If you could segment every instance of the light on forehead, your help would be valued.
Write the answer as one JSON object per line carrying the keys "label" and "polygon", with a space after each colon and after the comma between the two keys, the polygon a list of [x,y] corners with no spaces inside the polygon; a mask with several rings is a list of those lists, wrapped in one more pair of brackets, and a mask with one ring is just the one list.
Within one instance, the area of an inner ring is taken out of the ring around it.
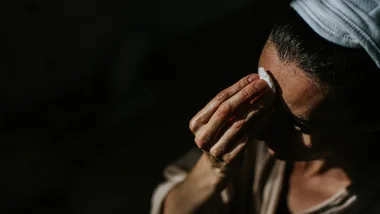
{"label": "light on forehead", "polygon": [[260,77],[260,79],[262,79],[266,81],[269,86],[274,92],[276,91],[275,86],[271,77],[266,71],[263,67],[259,67],[258,69],[258,73]]}

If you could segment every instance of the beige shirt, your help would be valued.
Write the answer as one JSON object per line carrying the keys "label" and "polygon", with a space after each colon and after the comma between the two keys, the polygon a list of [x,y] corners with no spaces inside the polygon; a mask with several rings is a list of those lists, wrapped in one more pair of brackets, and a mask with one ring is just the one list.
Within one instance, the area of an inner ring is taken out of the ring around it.
{"label": "beige shirt", "polygon": [[[247,153],[253,155],[247,155],[243,167],[241,174],[236,180],[231,188],[226,188],[221,194],[224,204],[219,206],[226,206],[224,207],[215,207],[216,213],[220,213],[216,210],[229,210],[229,213],[244,214],[250,213],[259,214],[274,214],[278,208],[284,177],[286,162],[274,159],[268,152],[267,148],[264,143],[258,143],[252,143]],[[297,214],[310,214],[357,213],[380,213],[380,168],[377,167],[369,171],[347,188],[341,190],[332,197],[313,207]],[[201,154],[199,149],[195,148],[190,150],[187,154],[174,163],[165,168],[164,173],[166,181],[157,186],[153,194],[152,199],[151,214],[159,214],[164,200],[169,191],[177,184],[185,179],[188,173],[198,160]]]}

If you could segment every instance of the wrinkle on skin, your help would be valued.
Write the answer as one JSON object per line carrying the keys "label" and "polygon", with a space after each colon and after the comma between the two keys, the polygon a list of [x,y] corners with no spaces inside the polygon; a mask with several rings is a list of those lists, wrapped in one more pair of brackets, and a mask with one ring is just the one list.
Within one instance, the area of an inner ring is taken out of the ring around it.
{"label": "wrinkle on skin", "polygon": [[[328,155],[336,148],[342,152],[340,148],[348,143],[350,133],[347,133],[349,116],[342,106],[333,103],[329,101],[327,87],[319,85],[317,80],[313,79],[304,71],[295,65],[288,62],[283,62],[278,56],[275,48],[267,42],[262,51],[258,66],[262,66],[271,76],[277,91],[274,112],[271,124],[265,131],[258,136],[258,139],[266,142],[277,158],[288,160],[314,160]],[[295,121],[298,118],[307,122],[313,128],[300,130]]]}
{"label": "wrinkle on skin", "polygon": [[[348,116],[340,104],[329,102],[328,98],[329,92],[325,86],[320,84],[308,74],[294,64],[280,60],[275,48],[267,43],[262,51],[258,65],[268,71],[276,87],[277,95],[276,110],[273,115],[271,126],[265,131],[261,138],[267,145],[271,154],[292,164],[292,171],[289,177],[289,184],[287,196],[289,210],[299,212],[314,206],[333,196],[337,191],[350,185],[357,174],[358,165],[353,159],[349,146],[352,140],[345,125]],[[303,132],[296,130],[293,121],[287,118],[287,114],[292,114],[302,119],[318,123],[318,127],[309,132]],[[338,152],[330,156],[325,154],[333,149]]]}
{"label": "wrinkle on skin", "polygon": [[272,46],[267,43],[264,47],[259,61],[259,66],[263,67],[271,73],[277,83],[277,87],[280,87],[282,93],[281,95],[283,100],[286,105],[293,114],[298,116],[306,120],[309,120],[312,112],[323,100],[325,96],[319,86],[308,76],[302,71],[294,65],[287,63],[283,63],[278,57],[275,50]]}

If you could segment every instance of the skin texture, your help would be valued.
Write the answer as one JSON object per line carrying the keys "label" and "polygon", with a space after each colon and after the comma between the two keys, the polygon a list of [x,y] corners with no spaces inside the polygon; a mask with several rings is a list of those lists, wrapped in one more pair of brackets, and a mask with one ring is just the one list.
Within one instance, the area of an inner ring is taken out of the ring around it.
{"label": "skin texture", "polygon": [[[267,69],[275,83],[278,91],[276,96],[272,114],[266,119],[271,120],[268,127],[260,133],[257,137],[265,141],[270,149],[272,154],[278,158],[290,161],[304,161],[321,159],[327,156],[346,156],[351,158],[350,148],[353,144],[357,137],[353,131],[353,127],[350,123],[350,115],[346,108],[329,99],[330,89],[326,86],[320,84],[303,70],[292,64],[288,64],[281,61],[277,56],[277,52],[270,42],[266,43],[260,56],[259,65]],[[309,125],[304,126],[293,118],[300,118],[306,121]]]}
{"label": "skin texture", "polygon": [[[349,117],[344,108],[326,99],[329,92],[328,88],[319,84],[300,69],[294,65],[283,63],[277,56],[275,48],[268,41],[263,50],[258,64],[269,70],[278,87],[279,91],[276,107],[270,127],[261,136],[270,148],[273,155],[281,159],[295,161],[290,177],[287,202],[290,210],[294,212],[300,212],[316,205],[322,202],[332,196],[341,189],[346,187],[351,184],[352,177],[354,177],[356,164],[352,162],[350,150],[350,140],[349,127],[340,125],[342,121],[347,121]],[[319,125],[306,131],[297,127],[286,115],[294,115]],[[319,156],[323,157],[326,153],[331,157],[305,161]],[[344,145],[344,149],[336,149]]]}
{"label": "skin texture", "polygon": [[[268,42],[264,47],[259,62],[259,66],[263,66],[272,76],[278,90],[276,108],[272,117],[271,127],[259,136],[265,140],[274,155],[281,159],[290,160],[306,160],[310,157],[317,156],[321,153],[327,153],[329,148],[324,148],[326,145],[326,141],[331,139],[330,127],[326,128],[324,121],[329,121],[332,114],[339,121],[346,117],[342,115],[338,119],[339,111],[334,112],[333,105],[326,106],[325,99],[328,92],[325,88],[319,85],[303,71],[294,65],[284,63],[278,58],[275,50]],[[318,124],[320,128],[312,128],[309,130],[301,130],[293,120],[293,115],[314,124]],[[328,135],[328,138],[323,136],[323,134]],[[323,132],[329,131],[329,134]]]}
{"label": "skin texture", "polygon": [[223,208],[216,213],[223,213],[227,211],[221,206],[217,206],[221,203],[220,193],[229,184],[241,167],[248,141],[265,126],[266,122],[265,118],[271,113],[270,106],[274,99],[273,91],[268,89],[268,84],[263,80],[259,80],[258,74],[253,74],[245,77],[236,83],[221,92],[213,99],[200,111],[194,116],[189,125],[190,130],[194,133],[196,145],[204,151],[203,155],[184,181],[175,187],[168,195],[165,201],[162,212],[166,214],[173,213],[212,213],[215,207]]}
{"label": "skin texture", "polygon": [[[193,117],[188,126],[195,136],[195,144],[204,151],[203,155],[184,181],[175,187],[168,195],[164,204],[163,213],[212,213],[208,208],[217,207],[221,203],[220,192],[225,189],[240,169],[244,159],[244,155],[250,138],[257,138],[266,142],[272,154],[278,158],[294,162],[293,169],[290,175],[287,199],[288,205],[291,211],[298,212],[309,208],[327,199],[341,189],[350,185],[351,181],[357,174],[358,165],[354,160],[352,151],[350,147],[354,138],[350,133],[349,115],[343,107],[329,100],[329,87],[320,84],[296,66],[282,62],[277,56],[276,50],[267,42],[262,52],[258,66],[264,67],[272,77],[278,91],[274,95],[266,83],[255,74],[248,75],[236,83],[221,92]],[[314,126],[306,128],[294,122],[294,115],[307,121]]]}

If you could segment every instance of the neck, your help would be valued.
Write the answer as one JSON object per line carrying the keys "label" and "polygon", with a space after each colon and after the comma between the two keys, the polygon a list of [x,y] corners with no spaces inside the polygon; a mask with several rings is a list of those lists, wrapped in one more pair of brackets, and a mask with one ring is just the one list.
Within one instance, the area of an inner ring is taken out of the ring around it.
{"label": "neck", "polygon": [[[368,154],[368,148],[364,147],[359,148],[349,147],[351,148],[346,147],[344,152],[335,152],[329,157],[321,159],[308,161],[302,161],[294,162],[294,173],[301,173],[307,177],[316,177],[333,176],[337,178],[349,181],[356,180],[360,175],[366,171],[372,166],[378,162],[374,161],[377,159],[375,155]],[[359,155],[361,154],[367,154],[365,155]]]}
{"label": "neck", "polygon": [[344,180],[351,181],[355,178],[358,173],[356,173],[357,167],[342,161],[329,157],[331,158],[322,159],[318,160],[306,161],[295,162],[294,165],[293,173],[297,174],[301,174],[305,178],[317,178],[334,176],[335,178]]}

